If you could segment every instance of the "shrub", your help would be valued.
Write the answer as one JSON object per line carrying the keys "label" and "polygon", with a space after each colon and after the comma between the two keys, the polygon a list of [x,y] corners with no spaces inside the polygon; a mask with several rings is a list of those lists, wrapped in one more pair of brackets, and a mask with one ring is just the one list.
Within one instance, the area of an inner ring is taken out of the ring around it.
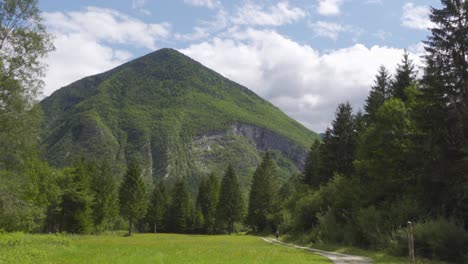
{"label": "shrub", "polygon": [[[452,222],[442,218],[431,220],[415,224],[414,227],[415,254],[418,256],[449,261],[457,263],[466,263],[466,255],[468,251],[468,232],[461,227]],[[394,233],[391,247],[390,248],[392,252],[401,255],[406,255],[408,251],[406,229],[400,229]]]}

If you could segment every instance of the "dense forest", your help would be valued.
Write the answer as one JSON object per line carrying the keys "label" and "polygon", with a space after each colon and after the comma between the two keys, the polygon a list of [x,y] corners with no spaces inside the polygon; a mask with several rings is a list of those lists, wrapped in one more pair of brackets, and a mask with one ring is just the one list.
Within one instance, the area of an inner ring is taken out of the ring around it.
{"label": "dense forest", "polygon": [[36,0],[0,1],[1,28],[0,40],[0,232],[29,232],[101,233],[110,230],[127,229],[130,236],[133,230],[143,232],[205,233],[209,234],[230,233],[242,230],[257,233],[271,233],[277,230],[306,242],[343,244],[375,249],[383,249],[397,255],[405,255],[407,251],[406,222],[413,221],[417,255],[459,263],[468,263],[468,2],[461,0],[443,0],[441,9],[432,8],[430,18],[435,25],[425,42],[425,68],[417,69],[406,52],[392,77],[385,67],[378,69],[362,112],[353,110],[349,103],[339,104],[334,119],[321,140],[316,140],[309,150],[304,171],[289,178],[285,184],[278,182],[278,167],[267,150],[253,175],[250,190],[242,189],[235,169],[226,162],[224,175],[208,174],[202,178],[196,192],[190,191],[187,181],[180,179],[168,186],[161,178],[150,182],[143,178],[139,159],[130,159],[124,175],[118,174],[110,160],[90,160],[85,157],[76,159],[73,166],[58,169],[40,159],[38,143],[42,116],[36,97],[42,86],[41,78],[45,70],[40,59],[53,49],[51,38],[41,23]]}

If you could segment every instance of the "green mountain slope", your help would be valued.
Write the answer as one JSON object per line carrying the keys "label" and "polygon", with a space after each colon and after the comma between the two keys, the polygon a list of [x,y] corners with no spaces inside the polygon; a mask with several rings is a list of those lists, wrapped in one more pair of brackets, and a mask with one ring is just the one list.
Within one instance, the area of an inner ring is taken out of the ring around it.
{"label": "green mountain slope", "polygon": [[244,87],[229,80],[173,49],[162,49],[122,65],[107,72],[82,79],[55,92],[41,102],[45,116],[42,144],[44,155],[55,166],[67,165],[80,156],[95,160],[108,159],[115,162],[117,171],[122,172],[130,158],[135,157],[142,161],[147,179],[163,177],[170,179],[180,177],[196,180],[198,175],[210,171],[221,172],[229,161],[239,170],[245,185],[249,182],[248,176],[259,161],[263,151],[270,149],[283,172],[294,172],[302,166],[306,151],[317,135],[286,115],[274,106]]}

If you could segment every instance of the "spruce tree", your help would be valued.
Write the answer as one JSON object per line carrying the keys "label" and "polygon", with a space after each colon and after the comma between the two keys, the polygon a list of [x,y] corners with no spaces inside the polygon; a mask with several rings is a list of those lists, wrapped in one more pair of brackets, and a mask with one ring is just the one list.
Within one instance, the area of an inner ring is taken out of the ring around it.
{"label": "spruce tree", "polygon": [[409,54],[405,49],[401,63],[402,64],[398,64],[394,78],[391,82],[390,86],[391,96],[399,99],[406,103],[407,98],[405,92],[405,88],[415,83],[416,79],[416,71],[413,62],[409,58]]}
{"label": "spruce tree", "polygon": [[99,164],[96,173],[93,174],[92,184],[92,188],[94,195],[93,211],[94,225],[98,231],[107,230],[109,226],[119,213],[118,188],[117,179],[112,173],[110,164],[106,161],[104,161]]}
{"label": "spruce tree", "polygon": [[221,184],[220,196],[217,208],[217,223],[221,226],[227,225],[227,230],[230,235],[234,230],[234,223],[242,221],[243,215],[243,200],[241,191],[237,176],[232,166],[233,165],[229,165],[223,178]]}
{"label": "spruce tree", "polygon": [[163,182],[157,182],[154,187],[151,195],[149,209],[148,207],[147,218],[148,222],[154,233],[166,230],[166,219],[168,207],[168,197],[166,192],[165,187]]}
{"label": "spruce tree", "polygon": [[90,188],[90,176],[83,159],[79,159],[73,168],[65,170],[65,176],[64,181],[62,184],[63,192],[61,198],[61,202],[60,206],[61,210],[61,216],[60,231],[64,231],[70,233],[87,233],[91,231],[93,221],[92,216],[92,210],[91,206],[93,201],[93,197]]}
{"label": "spruce tree", "polygon": [[320,153],[320,149],[321,145],[320,140],[316,139],[310,149],[307,155],[305,163],[304,172],[303,182],[308,185],[317,188],[326,180],[321,177],[320,168],[321,164]]}
{"label": "spruce tree", "polygon": [[[324,148],[326,148],[327,154],[326,158],[330,159],[331,164],[331,168],[328,169],[329,172],[350,176],[353,172],[353,165],[352,163],[355,157],[356,147],[356,141],[355,118],[353,114],[351,105],[347,102],[338,106],[335,116],[335,118],[332,122],[332,128],[329,137],[325,142]],[[324,175],[325,179],[329,179],[334,175]]]}
{"label": "spruce tree", "polygon": [[388,71],[384,66],[380,66],[377,74],[375,77],[374,84],[371,88],[369,95],[366,100],[364,108],[365,112],[365,117],[368,123],[375,121],[375,116],[377,112],[380,107],[384,102],[384,101],[390,97],[390,81],[391,83],[390,75]]}
{"label": "spruce tree", "polygon": [[171,203],[169,209],[168,217],[169,223],[169,231],[177,233],[183,233],[188,231],[190,226],[191,210],[190,199],[186,184],[183,179],[178,179],[173,188],[171,196]]}
{"label": "spruce tree", "polygon": [[120,192],[119,196],[120,200],[120,209],[121,215],[129,221],[129,230],[128,235],[132,236],[133,224],[145,216],[147,210],[148,204],[148,200],[146,187],[141,176],[141,170],[136,160],[132,160],[128,166],[123,182],[120,188]]}
{"label": "spruce tree", "polygon": [[204,221],[205,231],[209,233],[215,233],[216,213],[216,209],[218,202],[220,185],[218,177],[214,173],[210,173],[209,177],[204,177],[201,181],[199,188],[197,199],[197,205],[202,212]]}
{"label": "spruce tree", "polygon": [[418,126],[423,133],[418,143],[425,148],[419,149],[421,165],[424,169],[421,173],[420,180],[420,194],[424,204],[436,214],[460,218],[468,224],[468,209],[466,175],[468,168],[467,156],[468,142],[468,23],[468,2],[463,0],[441,0],[441,9],[431,8],[430,20],[436,25],[431,30],[431,35],[424,41],[426,53],[425,59],[426,65],[422,82],[422,94],[417,112]]}
{"label": "spruce tree", "polygon": [[248,214],[245,222],[257,232],[266,231],[268,227],[272,227],[269,221],[273,213],[274,198],[276,194],[276,166],[268,151],[264,157],[261,164],[257,168],[253,176],[253,180],[249,200]]}

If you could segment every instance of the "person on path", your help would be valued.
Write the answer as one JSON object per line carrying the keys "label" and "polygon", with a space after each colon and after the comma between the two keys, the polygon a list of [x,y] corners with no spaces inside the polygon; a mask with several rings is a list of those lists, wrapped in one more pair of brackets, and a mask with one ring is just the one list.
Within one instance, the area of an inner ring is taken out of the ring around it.
{"label": "person on path", "polygon": [[278,240],[279,236],[279,230],[277,229],[275,233],[276,240]]}

